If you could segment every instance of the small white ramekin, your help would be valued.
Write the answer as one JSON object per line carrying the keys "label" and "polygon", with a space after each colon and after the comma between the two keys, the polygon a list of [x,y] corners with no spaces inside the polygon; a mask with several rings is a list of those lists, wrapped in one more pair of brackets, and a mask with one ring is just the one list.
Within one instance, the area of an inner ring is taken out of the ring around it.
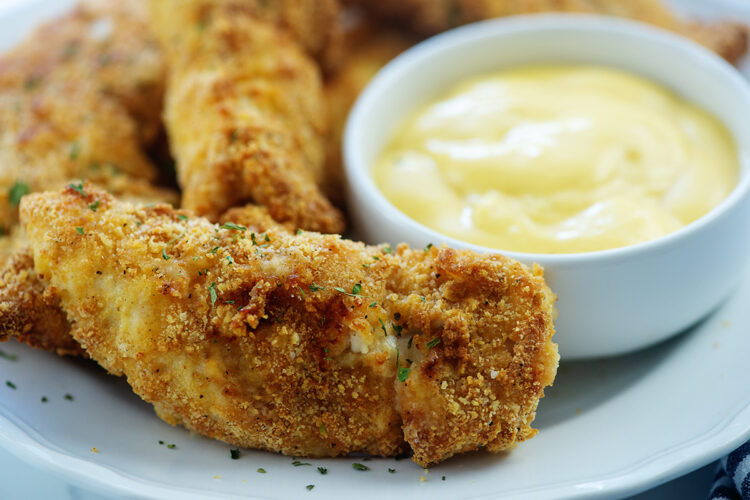
{"label": "small white ramekin", "polygon": [[[593,16],[545,15],[499,19],[466,26],[427,40],[395,59],[375,77],[356,103],[347,124],[344,146],[350,212],[358,234],[368,241],[406,242],[416,247],[432,243],[507,255],[528,264],[542,264],[548,282],[558,296],[557,340],[564,360],[621,354],[651,345],[687,328],[714,310],[740,281],[750,253],[750,86],[733,68],[713,53],[686,39],[639,23]],[[377,188],[370,172],[375,160],[405,116],[469,76],[530,63],[585,63],[611,66],[645,76],[669,88],[718,117],[734,135],[741,164],[741,180],[729,196],[706,216],[671,234],[649,242],[605,251],[562,255],[518,253],[482,247],[448,237],[419,224],[394,207]]]}

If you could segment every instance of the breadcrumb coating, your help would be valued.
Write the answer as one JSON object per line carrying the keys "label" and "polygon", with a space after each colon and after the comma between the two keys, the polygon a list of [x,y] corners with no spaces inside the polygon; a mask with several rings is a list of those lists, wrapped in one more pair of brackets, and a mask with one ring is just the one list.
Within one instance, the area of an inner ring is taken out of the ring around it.
{"label": "breadcrumb coating", "polygon": [[137,125],[135,132],[144,147],[152,144],[161,130],[161,112],[165,81],[164,62],[158,45],[149,28],[145,6],[140,0],[85,0],[68,13],[40,25],[20,44],[0,59],[0,89],[31,89],[50,81],[85,82],[96,91],[117,101],[133,118]]}
{"label": "breadcrumb coating", "polygon": [[748,44],[748,26],[733,22],[693,22],[678,16],[660,0],[348,0],[353,3],[362,4],[384,16],[403,20],[418,32],[428,35],[440,32],[463,24],[502,16],[546,12],[563,12],[603,14],[627,18],[651,24],[689,37],[711,49],[732,63],[736,63],[746,53]]}
{"label": "breadcrumb coating", "polygon": [[323,181],[324,142],[326,121],[320,70],[287,32],[255,14],[250,2],[224,0],[213,4],[205,0],[177,1],[152,1],[153,25],[165,48],[169,66],[165,116],[171,147],[177,162],[178,179],[183,190],[182,206],[215,220],[227,209],[250,202],[266,206],[274,219],[308,229],[332,233],[343,232],[343,217],[322,194],[318,184]]}
{"label": "breadcrumb coating", "polygon": [[[72,322],[71,334],[97,362],[113,374],[124,374],[137,394],[152,404],[162,419],[234,445],[271,450],[298,456],[335,456],[357,451],[380,455],[396,455],[410,445],[416,462],[425,467],[458,453],[481,448],[500,452],[534,435],[531,423],[544,388],[552,383],[558,362],[557,347],[553,342],[553,296],[537,268],[534,272],[512,259],[446,248],[410,249],[406,247],[368,246],[334,236],[308,232],[296,234],[271,226],[262,234],[235,223],[215,224],[164,205],[142,206],[121,202],[87,184],[82,195],[77,189],[26,196],[21,203],[21,218],[31,246],[35,267]],[[98,201],[99,209],[94,213],[87,206]]]}

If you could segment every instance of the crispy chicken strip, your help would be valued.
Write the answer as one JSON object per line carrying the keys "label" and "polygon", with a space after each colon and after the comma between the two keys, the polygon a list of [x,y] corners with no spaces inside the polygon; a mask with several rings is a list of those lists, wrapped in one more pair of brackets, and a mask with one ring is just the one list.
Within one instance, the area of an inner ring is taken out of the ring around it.
{"label": "crispy chicken strip", "polygon": [[746,53],[748,42],[748,30],[746,26],[731,22],[707,23],[688,21],[675,14],[660,0],[349,0],[353,3],[364,4],[383,15],[405,21],[418,32],[428,35],[467,23],[502,16],[543,12],[564,12],[597,13],[633,19],[655,25],[694,39],[734,64]]}
{"label": "crispy chicken strip", "polygon": [[89,81],[96,90],[117,100],[131,115],[137,123],[136,133],[142,145],[151,146],[161,128],[161,113],[165,79],[164,63],[159,47],[149,29],[145,5],[139,0],[86,0],[69,13],[39,26],[19,45],[0,59],[0,89],[32,89],[47,81]]}
{"label": "crispy chicken strip", "polygon": [[[160,418],[235,445],[278,451],[291,455],[334,456],[357,451],[393,456],[410,444],[417,462],[425,467],[460,452],[483,448],[493,451],[505,450],[536,433],[530,426],[544,388],[553,382],[558,360],[553,334],[553,296],[539,273],[502,256],[435,248],[420,250],[366,245],[315,233],[292,234],[272,227],[261,235],[235,223],[216,225],[196,216],[186,220],[166,205],[140,206],[115,201],[111,196],[86,184],[83,194],[75,190],[26,196],[21,203],[22,220],[32,248],[35,266],[72,320],[72,335],[94,359],[113,374],[124,374],[136,393],[154,405]],[[86,207],[98,201],[96,213]]]}
{"label": "crispy chicken strip", "polygon": [[276,26],[255,16],[249,2],[226,0],[214,3],[203,0],[154,0],[152,6],[154,28],[165,46],[169,67],[165,119],[177,165],[178,179],[183,189],[183,206],[215,221],[227,209],[250,202],[266,206],[274,219],[308,229],[333,233],[343,231],[343,217],[323,195],[318,185],[323,179],[325,117],[320,74],[316,65],[289,35]]}
{"label": "crispy chicken strip", "polygon": [[69,334],[70,326],[64,313],[59,305],[59,300],[50,293],[45,291],[45,285],[38,278],[34,270],[31,254],[26,250],[22,250],[7,259],[0,270],[0,315],[3,319],[0,331],[0,341],[4,341],[11,337],[15,337],[19,340],[39,349],[56,351],[59,355],[85,355],[80,346]]}
{"label": "crispy chicken strip", "polygon": [[347,50],[337,71],[325,82],[324,93],[329,119],[329,123],[326,150],[326,182],[324,187],[329,198],[339,205],[343,205],[344,176],[341,146],[345,126],[348,115],[356,99],[368,83],[382,67],[399,54],[419,41],[417,37],[374,23],[358,26],[346,35]]}

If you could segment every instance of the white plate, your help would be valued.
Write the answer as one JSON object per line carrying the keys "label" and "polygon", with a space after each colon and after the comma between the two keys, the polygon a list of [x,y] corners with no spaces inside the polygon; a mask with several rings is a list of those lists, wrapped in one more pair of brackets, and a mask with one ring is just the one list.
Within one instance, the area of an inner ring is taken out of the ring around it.
{"label": "white plate", "polygon": [[[231,460],[228,445],[193,435],[157,420],[150,407],[133,395],[125,382],[103,374],[93,363],[61,358],[13,343],[0,346],[6,352],[18,354],[18,361],[0,360],[0,444],[24,460],[90,489],[108,493],[156,498],[283,498],[300,497],[377,499],[388,498],[592,498],[630,495],[715,460],[750,437],[750,334],[750,272],[741,287],[724,306],[695,329],[667,343],[634,355],[609,360],[562,364],[556,383],[540,406],[537,422],[541,434],[510,453],[497,456],[477,453],[455,458],[426,472],[407,460],[365,459],[303,460],[311,465],[293,466],[292,458],[244,449],[240,460]],[[51,14],[26,7],[0,13],[0,47],[8,47],[35,19]],[[750,7],[730,2],[682,1],[682,5],[704,14],[750,19]],[[370,467],[369,472],[352,469],[354,461]],[[6,379],[17,385],[15,390],[5,385]],[[326,475],[319,474],[318,466],[329,469]]]}

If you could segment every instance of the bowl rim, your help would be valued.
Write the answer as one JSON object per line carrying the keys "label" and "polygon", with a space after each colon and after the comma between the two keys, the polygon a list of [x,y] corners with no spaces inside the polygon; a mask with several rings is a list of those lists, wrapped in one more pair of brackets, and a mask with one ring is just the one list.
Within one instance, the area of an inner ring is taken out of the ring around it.
{"label": "bowl rim", "polygon": [[345,127],[343,145],[344,172],[350,185],[354,182],[366,192],[366,197],[384,212],[384,218],[396,220],[406,228],[420,232],[427,237],[453,247],[469,249],[482,253],[500,254],[528,263],[563,265],[589,264],[625,260],[650,252],[665,251],[714,223],[750,195],[750,144],[742,145],[734,130],[729,129],[735,142],[740,163],[740,178],[731,192],[717,205],[706,214],[675,231],[651,240],[621,247],[597,251],[553,254],[511,251],[474,244],[439,232],[416,221],[394,206],[376,186],[370,171],[371,166],[362,158],[357,140],[368,135],[362,132],[367,125],[369,109],[377,105],[385,89],[394,87],[413,64],[427,61],[441,51],[460,45],[467,45],[483,39],[488,42],[498,36],[504,37],[533,32],[561,32],[582,31],[600,35],[638,38],[661,44],[682,52],[700,63],[701,70],[713,72],[728,86],[745,95],[745,100],[750,111],[750,84],[736,69],[722,58],[696,42],[661,28],[635,21],[594,14],[572,14],[548,13],[504,17],[477,22],[449,30],[423,41],[400,54],[379,71],[360,94],[350,113]]}

